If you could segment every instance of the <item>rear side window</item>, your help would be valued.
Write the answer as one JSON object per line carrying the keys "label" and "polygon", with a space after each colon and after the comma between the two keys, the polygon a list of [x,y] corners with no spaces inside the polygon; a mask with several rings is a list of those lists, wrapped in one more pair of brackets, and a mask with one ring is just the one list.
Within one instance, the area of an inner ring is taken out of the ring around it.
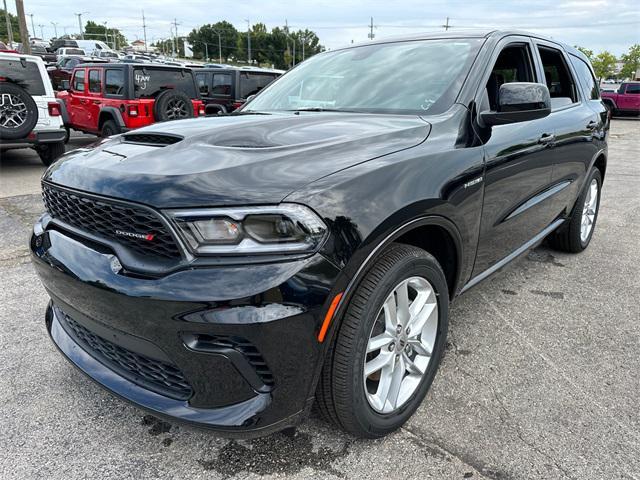
{"label": "rear side window", "polygon": [[94,69],[89,70],[89,92],[94,93],[101,93],[100,74],[100,70]]}
{"label": "rear side window", "polygon": [[72,86],[73,90],[78,91],[84,92],[84,89],[85,71],[82,69],[78,70],[76,70],[73,80],[73,82]]}
{"label": "rear side window", "polygon": [[209,94],[209,88],[207,74],[196,74],[196,83],[197,83],[200,94],[203,95],[208,96]]}
{"label": "rear side window", "polygon": [[107,69],[105,73],[105,93],[111,95],[122,95],[124,88],[124,71],[120,69]]}
{"label": "rear side window", "polygon": [[140,67],[134,69],[134,94],[136,98],[150,98],[155,97],[164,90],[169,89],[175,89],[181,91],[191,98],[197,97],[193,75],[190,70],[171,70],[155,68]]}
{"label": "rear side window", "polygon": [[599,99],[600,95],[598,86],[591,69],[588,64],[581,59],[573,55],[569,55],[569,57],[573,66],[576,71],[580,81],[586,90],[588,98],[595,100]]}
{"label": "rear side window", "polygon": [[[547,47],[539,47],[539,51],[543,66],[546,83],[552,99],[552,105],[561,103],[568,104],[577,102],[577,96],[575,83],[567,66],[562,51]],[[561,98],[565,102],[553,102],[553,98]]]}
{"label": "rear side window", "polygon": [[0,76],[4,77],[9,81],[21,87],[31,95],[41,96],[46,94],[45,89],[40,72],[36,63],[28,61],[22,64],[16,55],[16,60],[4,60],[0,61]]}
{"label": "rear side window", "polygon": [[247,98],[248,96],[256,94],[275,79],[277,75],[260,73],[240,72],[240,98]]}
{"label": "rear side window", "polygon": [[232,78],[230,74],[213,74],[213,86],[212,95],[231,96]]}
{"label": "rear side window", "polygon": [[640,94],[640,84],[628,84],[626,88],[626,94],[636,94],[636,95]]}

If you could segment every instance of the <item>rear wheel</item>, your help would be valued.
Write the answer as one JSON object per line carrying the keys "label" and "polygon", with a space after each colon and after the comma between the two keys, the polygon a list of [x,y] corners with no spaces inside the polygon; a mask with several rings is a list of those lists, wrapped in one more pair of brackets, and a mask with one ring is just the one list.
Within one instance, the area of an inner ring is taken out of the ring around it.
{"label": "rear wheel", "polygon": [[574,253],[578,253],[586,249],[589,244],[594,232],[599,210],[601,192],[602,178],[600,171],[594,167],[591,172],[567,222],[549,237],[549,242],[552,247],[565,252]]}
{"label": "rear wheel", "polygon": [[393,244],[384,251],[358,287],[349,303],[345,316],[327,355],[316,397],[319,409],[325,418],[356,436],[373,438],[383,436],[401,427],[416,410],[426,395],[439,365],[445,343],[448,325],[448,291],[445,276],[435,258],[421,249],[407,245]]}
{"label": "rear wheel", "polygon": [[113,120],[108,120],[106,121],[105,121],[101,129],[101,136],[103,137],[107,137],[121,133],[120,132],[120,130],[116,124]]}
{"label": "rear wheel", "polygon": [[49,143],[38,146],[36,150],[42,162],[45,166],[49,166],[57,160],[61,156],[65,153],[65,147],[64,142],[60,142],[56,143]]}

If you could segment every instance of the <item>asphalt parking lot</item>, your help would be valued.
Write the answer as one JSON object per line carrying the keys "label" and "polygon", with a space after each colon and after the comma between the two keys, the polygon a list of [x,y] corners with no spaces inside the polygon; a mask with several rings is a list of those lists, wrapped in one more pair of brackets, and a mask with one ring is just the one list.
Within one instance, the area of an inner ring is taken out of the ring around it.
{"label": "asphalt parking lot", "polygon": [[[58,353],[46,334],[43,315],[48,299],[29,262],[27,240],[31,224],[42,210],[38,180],[44,169],[35,153],[28,151],[3,152],[0,161],[0,413],[0,479],[46,478],[50,479],[297,478],[543,479],[640,479],[640,120],[619,118],[612,123],[609,163],[597,227],[590,249],[579,255],[567,255],[540,247],[457,300],[452,306],[449,343],[441,369],[423,405],[402,430],[379,441],[357,441],[334,430],[315,416],[301,426],[294,438],[280,434],[251,441],[230,441],[202,431],[162,422],[110,395],[79,373]],[[73,136],[70,149],[92,142],[93,137]]]}

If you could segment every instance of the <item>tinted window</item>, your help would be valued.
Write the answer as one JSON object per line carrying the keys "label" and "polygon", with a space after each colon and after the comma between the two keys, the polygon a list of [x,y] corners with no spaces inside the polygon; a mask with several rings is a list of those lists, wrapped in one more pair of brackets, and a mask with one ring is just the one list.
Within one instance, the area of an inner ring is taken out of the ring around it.
{"label": "tinted window", "polygon": [[598,86],[591,69],[588,64],[576,56],[570,55],[569,57],[573,66],[574,67],[581,82],[586,90],[588,99],[599,99],[600,97]]}
{"label": "tinted window", "polygon": [[540,47],[539,50],[543,66],[546,83],[550,93],[551,98],[570,98],[572,103],[577,101],[575,84],[561,52],[555,49],[546,47]]}
{"label": "tinted window", "polygon": [[197,98],[194,81],[191,71],[187,70],[169,70],[154,68],[142,67],[134,68],[134,94],[136,98],[147,97],[154,97],[162,91],[169,88],[177,89],[184,93],[191,98]]}
{"label": "tinted window", "polygon": [[[346,111],[398,114],[437,113],[450,108],[457,96],[471,64],[485,39],[428,40],[395,42],[354,47],[322,53],[313,56],[285,75],[277,79],[246,107],[246,111],[272,111],[311,108],[322,108]],[[243,96],[252,93],[252,89],[244,89]]]}
{"label": "tinted window", "polygon": [[80,63],[80,59],[76,58],[70,58],[66,60],[65,66],[64,68],[68,69],[72,69]]}
{"label": "tinted window", "polygon": [[95,69],[91,69],[93,70],[89,70],[89,92],[96,93],[101,93],[100,75],[100,71]]}
{"label": "tinted window", "polygon": [[45,88],[37,64],[33,62],[27,62],[23,67],[16,54],[16,60],[4,60],[0,61],[0,67],[1,75],[24,89],[31,95],[45,95]]}
{"label": "tinted window", "polygon": [[76,71],[74,76],[72,89],[78,91],[83,92],[84,90],[84,86],[85,74],[84,70],[81,69]]}
{"label": "tinted window", "polygon": [[256,94],[275,79],[277,75],[271,74],[256,73],[240,72],[240,98],[247,98],[248,96]]}
{"label": "tinted window", "polygon": [[85,54],[84,50],[80,49],[69,48],[65,49],[65,54],[68,55],[85,55]]}
{"label": "tinted window", "polygon": [[124,74],[123,70],[119,69],[107,69],[105,73],[105,93],[112,95],[122,95],[124,87]]}
{"label": "tinted window", "polygon": [[197,83],[200,94],[203,95],[208,96],[209,92],[208,79],[206,74],[196,74],[195,79],[196,77],[196,83]]}
{"label": "tinted window", "polygon": [[528,45],[509,45],[502,50],[497,59],[492,69],[486,88],[491,110],[497,111],[498,93],[501,85],[506,83],[517,82],[535,82],[530,51]]}
{"label": "tinted window", "polygon": [[34,54],[38,53],[39,54],[46,54],[47,52],[45,48],[41,46],[37,45],[31,45],[31,52]]}
{"label": "tinted window", "polygon": [[640,84],[628,84],[626,88],[626,94],[640,94]]}
{"label": "tinted window", "polygon": [[213,95],[231,96],[232,80],[232,76],[229,74],[213,74]]}

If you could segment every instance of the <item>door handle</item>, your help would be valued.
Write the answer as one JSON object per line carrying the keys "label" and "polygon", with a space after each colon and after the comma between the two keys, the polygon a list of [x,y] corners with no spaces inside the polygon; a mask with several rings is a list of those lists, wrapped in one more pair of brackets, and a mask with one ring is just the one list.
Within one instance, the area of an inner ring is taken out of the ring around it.
{"label": "door handle", "polygon": [[93,100],[92,103],[96,105],[100,105],[98,104],[102,103],[98,100]]}
{"label": "door handle", "polygon": [[598,128],[599,123],[595,121],[591,121],[587,124],[586,128],[589,130],[594,130]]}
{"label": "door handle", "polygon": [[555,135],[553,134],[543,134],[538,140],[539,145],[540,144],[547,145],[552,144],[555,140]]}
{"label": "door handle", "polygon": [[84,99],[81,99],[78,101],[82,104],[86,104],[87,102],[88,101]]}

